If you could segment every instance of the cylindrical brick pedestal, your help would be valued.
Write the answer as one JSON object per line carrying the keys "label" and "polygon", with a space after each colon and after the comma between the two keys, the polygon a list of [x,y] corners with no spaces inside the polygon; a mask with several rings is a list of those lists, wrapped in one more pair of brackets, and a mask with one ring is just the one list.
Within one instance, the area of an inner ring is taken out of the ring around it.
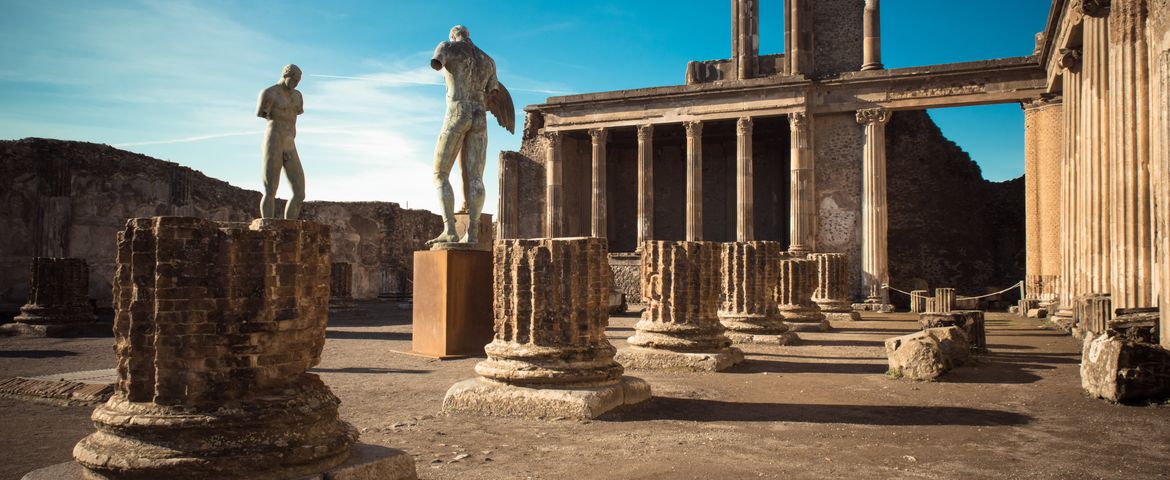
{"label": "cylindrical brick pedestal", "polygon": [[731,343],[718,319],[720,287],[719,257],[721,248],[719,242],[651,241],[643,243],[641,265],[642,297],[647,306],[635,327],[636,333],[627,340],[630,349],[619,352],[618,361],[628,368],[653,369],[682,369],[712,371],[722,370],[742,361],[743,355],[739,349],[729,347]]}
{"label": "cylindrical brick pedestal", "polygon": [[650,388],[643,380],[623,376],[623,367],[614,360],[615,349],[606,338],[610,284],[606,239],[598,238],[504,240],[496,242],[493,249],[494,340],[484,348],[488,358],[476,365],[475,370],[482,377],[458,383],[449,390],[444,401],[443,411],[503,416],[593,418],[618,406],[640,402],[649,398]]}
{"label": "cylindrical brick pedestal", "polygon": [[843,320],[860,320],[860,314],[854,310],[849,300],[848,283],[848,256],[843,253],[814,253],[807,257],[817,262],[817,282],[812,298],[828,319]]}
{"label": "cylindrical brick pedestal", "polygon": [[89,269],[85,260],[78,258],[46,258],[38,257],[33,259],[31,266],[28,299],[28,303],[22,306],[20,315],[14,318],[15,323],[4,325],[4,329],[27,335],[57,337],[81,334],[96,321],[93,306],[88,302]]}
{"label": "cylindrical brick pedestal", "polygon": [[777,279],[777,263],[781,255],[780,245],[776,242],[734,242],[721,244],[721,276],[723,299],[718,314],[719,320],[726,329],[725,335],[735,343],[764,343],[784,345],[797,339],[780,317],[776,305],[773,293]]}
{"label": "cylindrical brick pedestal", "polygon": [[775,296],[780,314],[786,323],[795,331],[826,331],[830,330],[830,324],[811,297],[816,287],[817,267],[817,260],[798,258],[786,258],[779,261],[779,273]]}
{"label": "cylindrical brick pedestal", "polygon": [[180,217],[133,218],[119,235],[114,289],[117,378],[115,395],[91,415],[98,431],[78,442],[73,455],[92,478],[125,479],[291,478],[323,472],[345,461],[358,432],[338,416],[339,401],[309,368],[318,364],[325,340],[330,264],[329,227],[296,220],[257,220],[249,225]]}
{"label": "cylindrical brick pedestal", "polygon": [[911,290],[910,305],[910,313],[922,313],[927,311],[926,307],[929,295],[929,291],[925,290]]}
{"label": "cylindrical brick pedestal", "polygon": [[354,308],[352,293],[352,281],[353,277],[352,268],[352,264],[347,262],[334,262],[331,265],[329,310],[346,310]]}

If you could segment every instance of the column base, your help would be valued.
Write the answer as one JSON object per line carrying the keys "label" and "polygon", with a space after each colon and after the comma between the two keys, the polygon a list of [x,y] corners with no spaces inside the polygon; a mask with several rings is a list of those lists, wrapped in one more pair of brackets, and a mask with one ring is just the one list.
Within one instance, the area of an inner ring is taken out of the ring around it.
{"label": "column base", "polygon": [[[304,477],[299,480],[316,480],[322,478],[337,480],[359,480],[375,478],[389,480],[417,480],[414,459],[404,451],[375,445],[357,444],[352,447],[348,460],[341,465],[320,474]],[[83,467],[75,462],[66,462],[36,470],[25,475],[21,480],[85,480],[102,479],[107,477],[87,477]]]}
{"label": "column base", "polygon": [[894,311],[893,305],[881,303],[856,303],[852,305],[853,311],[864,312],[890,313]]}
{"label": "column base", "polygon": [[861,321],[862,319],[861,315],[856,311],[850,310],[847,312],[825,312],[826,319],[830,321]]}
{"label": "column base", "polygon": [[791,331],[780,334],[756,334],[728,331],[724,333],[733,343],[740,344],[757,344],[776,345],[780,346],[797,344],[800,340],[797,334]]}
{"label": "column base", "polygon": [[842,300],[828,300],[830,299],[819,300],[813,299],[823,313],[847,313],[853,311],[852,306],[849,302]]}
{"label": "column base", "polygon": [[678,352],[666,350],[637,347],[631,347],[627,349],[619,350],[615,358],[620,363],[627,369],[640,370],[666,370],[681,371],[714,372],[725,370],[743,361],[744,355],[740,349],[732,347],[713,352]]}
{"label": "column base", "polygon": [[449,389],[445,396],[441,410],[443,414],[470,414],[501,417],[548,419],[560,417],[574,419],[593,419],[616,408],[640,403],[651,398],[651,389],[648,383],[637,377],[623,376],[619,382],[612,385],[592,387],[537,388],[516,386],[481,378],[474,378],[458,382]]}
{"label": "column base", "polygon": [[1063,308],[1063,307],[1056,310],[1056,311],[1049,319],[1052,323],[1065,332],[1070,333],[1075,324],[1072,308]]}
{"label": "column base", "polygon": [[825,332],[831,330],[831,326],[825,315],[815,308],[810,308],[802,307],[798,308],[790,307],[781,307],[780,314],[783,320],[788,326],[790,331],[803,332]]}
{"label": "column base", "polygon": [[786,322],[789,326],[791,331],[798,332],[827,332],[832,330],[832,326],[826,317],[821,320],[808,322],[802,321],[789,320]]}
{"label": "column base", "polygon": [[14,335],[35,337],[64,338],[90,336],[109,336],[112,332],[112,326],[107,323],[99,323],[95,322],[83,323],[49,324],[30,324],[22,322],[14,322],[0,325],[0,335]]}

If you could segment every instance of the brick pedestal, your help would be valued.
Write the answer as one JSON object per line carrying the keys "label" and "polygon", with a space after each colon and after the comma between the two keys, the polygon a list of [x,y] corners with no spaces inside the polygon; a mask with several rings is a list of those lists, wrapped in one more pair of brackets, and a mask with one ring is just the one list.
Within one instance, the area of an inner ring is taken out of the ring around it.
{"label": "brick pedestal", "polygon": [[635,328],[636,333],[626,341],[632,347],[618,353],[618,361],[628,368],[641,369],[669,369],[711,371],[723,370],[743,360],[743,352],[730,346],[731,342],[718,319],[720,284],[719,262],[720,244],[711,242],[651,241],[643,243],[641,265],[642,299],[648,304]]}
{"label": "brick pedestal", "polygon": [[[97,432],[81,440],[74,449],[75,460],[87,470],[86,478],[123,479],[294,478],[326,471],[346,461],[358,432],[338,417],[338,400],[317,376],[305,371],[318,363],[324,345],[329,284],[329,230],[324,225],[292,220],[257,220],[251,224],[217,223],[195,218],[159,217],[131,220],[119,237],[114,289],[117,371],[116,394],[91,415]],[[382,475],[387,478],[414,478],[413,464],[393,463],[407,454],[393,450],[382,458],[399,466],[397,472]]]}
{"label": "brick pedestal", "polygon": [[3,329],[31,336],[63,337],[80,334],[94,327],[96,319],[93,306],[88,301],[89,268],[85,260],[77,258],[38,258],[31,263],[28,303],[21,307],[21,314],[14,318],[15,323],[4,325]]}
{"label": "brick pedestal", "polygon": [[737,242],[722,244],[721,257],[721,275],[723,298],[718,314],[719,320],[726,329],[725,335],[735,343],[765,343],[782,345],[789,344],[797,339],[780,317],[773,294],[778,272],[777,263],[781,255],[780,245],[776,242]]}
{"label": "brick pedestal", "polygon": [[484,349],[488,357],[474,368],[481,377],[456,383],[444,398],[443,411],[450,413],[474,413],[500,416],[594,418],[613,408],[646,400],[650,395],[649,386],[639,378],[623,377],[623,366],[614,360],[615,350],[604,335],[608,320],[607,306],[610,286],[606,240],[597,238],[503,240],[496,243],[493,251],[494,338]]}
{"label": "brick pedestal", "polygon": [[815,253],[807,257],[817,263],[817,280],[812,299],[820,308],[827,319],[842,320],[860,320],[860,314],[853,310],[849,297],[848,286],[848,259],[845,253]]}
{"label": "brick pedestal", "polygon": [[785,322],[795,331],[827,331],[831,328],[829,322],[818,306],[812,299],[812,294],[816,287],[817,265],[817,260],[797,258],[786,258],[778,262],[779,268],[779,275],[775,295],[779,311]]}

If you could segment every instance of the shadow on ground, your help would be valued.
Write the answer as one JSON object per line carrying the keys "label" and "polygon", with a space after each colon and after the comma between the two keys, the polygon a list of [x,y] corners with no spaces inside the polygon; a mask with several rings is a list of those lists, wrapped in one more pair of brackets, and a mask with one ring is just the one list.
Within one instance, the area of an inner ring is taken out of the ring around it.
{"label": "shadow on ground", "polygon": [[729,402],[714,400],[665,397],[654,397],[642,406],[613,415],[612,421],[678,420],[704,422],[777,422],[903,426],[942,425],[967,426],[989,426],[1022,425],[1032,421],[1033,417],[1012,412],[962,407],[941,407],[874,405],[833,405]]}
{"label": "shadow on ground", "polygon": [[52,358],[75,356],[79,354],[75,352],[60,350],[11,350],[7,351],[0,351],[0,358],[31,358],[35,359]]}

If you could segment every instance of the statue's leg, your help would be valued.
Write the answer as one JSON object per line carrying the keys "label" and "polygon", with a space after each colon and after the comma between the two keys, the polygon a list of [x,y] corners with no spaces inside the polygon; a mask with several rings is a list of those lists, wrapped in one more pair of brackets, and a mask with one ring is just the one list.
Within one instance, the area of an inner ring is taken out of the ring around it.
{"label": "statue's leg", "polygon": [[284,171],[287,178],[292,189],[293,194],[286,206],[284,219],[299,219],[302,205],[305,198],[305,181],[303,169],[295,145],[294,145],[285,150],[284,161]]}
{"label": "statue's leg", "polygon": [[275,218],[275,205],[276,195],[279,185],[279,178],[283,160],[283,153],[279,143],[273,137],[273,133],[268,133],[262,146],[262,164],[263,186],[264,190],[260,204],[260,210],[261,218]]}
{"label": "statue's leg", "polygon": [[449,180],[449,175],[466,133],[470,122],[462,118],[458,110],[449,110],[437,142],[434,163],[434,184],[437,191],[444,223],[444,230],[439,236],[427,242],[427,246],[438,243],[449,243],[458,241],[454,218],[454,192]]}
{"label": "statue's leg", "polygon": [[465,166],[466,163],[463,159],[463,154],[459,155],[462,183],[463,203],[460,211],[467,212],[469,207],[468,203],[469,193],[469,181],[468,172]]}
{"label": "statue's leg", "polygon": [[475,121],[474,125],[464,139],[461,169],[465,172],[468,180],[465,184],[467,191],[466,201],[468,208],[469,219],[467,229],[460,243],[478,243],[478,230],[485,200],[486,194],[483,178],[483,173],[486,163],[487,134],[486,129],[486,117],[481,114]]}

